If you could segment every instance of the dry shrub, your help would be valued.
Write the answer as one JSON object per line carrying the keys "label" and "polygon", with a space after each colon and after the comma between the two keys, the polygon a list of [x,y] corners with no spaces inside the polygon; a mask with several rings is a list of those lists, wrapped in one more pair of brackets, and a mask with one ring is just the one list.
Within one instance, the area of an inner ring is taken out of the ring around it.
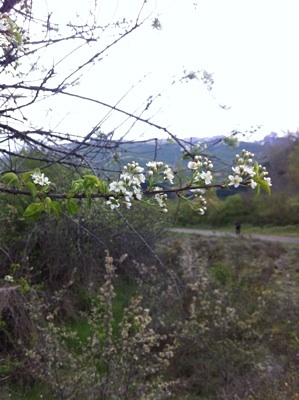
{"label": "dry shrub", "polygon": [[[160,315],[170,309],[172,322],[168,327],[174,330],[178,344],[174,359],[176,361],[170,365],[169,372],[172,379],[179,379],[181,383],[180,396],[192,395],[225,400],[230,399],[284,399],[286,393],[284,382],[287,378],[286,370],[297,371],[299,349],[298,302],[294,289],[294,276],[297,260],[292,250],[287,250],[276,243],[266,243],[238,238],[233,239],[199,238],[193,239],[184,238],[167,240],[160,248],[160,256],[167,264],[168,260],[182,281],[182,289],[177,296],[161,295],[164,301],[160,310]],[[292,388],[293,398],[296,394],[296,386],[293,382]],[[284,270],[278,270],[277,265],[284,265]],[[292,258],[296,263],[289,263]]]}
{"label": "dry shrub", "polygon": [[175,384],[164,378],[164,374],[174,353],[175,344],[167,336],[157,331],[150,316],[151,310],[144,307],[142,296],[132,298],[130,304],[123,311],[123,315],[118,325],[115,325],[113,302],[116,296],[114,285],[116,277],[112,258],[108,254],[105,259],[105,281],[94,299],[90,310],[80,313],[80,319],[88,325],[88,336],[83,340],[76,330],[60,319],[59,300],[51,300],[49,304],[42,298],[32,294],[30,306],[30,315],[35,324],[39,338],[24,348],[33,378],[45,385],[45,394],[50,393],[58,398],[70,400],[79,398],[104,400],[117,399],[129,400],[138,399],[155,400],[169,397],[171,387]]}
{"label": "dry shrub", "polygon": [[29,346],[34,338],[36,331],[34,322],[31,318],[26,306],[28,299],[26,294],[23,294],[20,286],[5,286],[0,288],[0,355],[3,360],[0,370],[0,376],[4,379],[10,379],[26,385],[33,383],[27,359],[24,351],[24,347]]}
{"label": "dry shrub", "polygon": [[[106,255],[104,282],[99,290],[93,288],[94,297],[87,308],[77,316],[88,322],[88,334],[84,341],[66,322],[65,315],[61,311],[62,305],[69,295],[70,285],[57,292],[46,300],[32,292],[31,313],[38,335],[25,350],[34,379],[46,383],[51,392],[67,400],[80,398],[106,400],[117,398],[129,400],[137,399],[165,399],[171,390],[177,398],[200,397],[221,400],[233,399],[280,400],[295,398],[298,389],[294,377],[298,372],[298,301],[292,275],[292,262],[297,263],[297,252],[288,252],[280,246],[228,238],[224,239],[206,238],[186,239],[168,238],[156,249],[165,266],[149,265],[135,262],[130,265],[130,278],[135,281],[136,296],[122,312],[116,323],[114,311],[116,272],[111,256]],[[126,290],[127,281],[122,274],[117,288]]]}
{"label": "dry shrub", "polygon": [[26,296],[19,290],[20,286],[6,286],[0,288],[0,305],[1,327],[1,332],[3,340],[1,340],[0,349],[2,353],[15,346],[16,342],[20,341],[23,343],[28,343],[32,337],[33,325],[26,307]]}

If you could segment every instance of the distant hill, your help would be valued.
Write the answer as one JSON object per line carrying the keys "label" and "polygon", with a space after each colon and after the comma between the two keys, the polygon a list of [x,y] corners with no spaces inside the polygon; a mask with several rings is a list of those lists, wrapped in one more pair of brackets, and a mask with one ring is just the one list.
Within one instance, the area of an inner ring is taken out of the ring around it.
{"label": "distant hill", "polygon": [[[124,142],[120,144],[117,150],[120,154],[120,163],[123,165],[134,160],[144,167],[148,161],[155,160],[161,161],[175,168],[179,165],[183,165],[187,163],[187,161],[182,161],[182,148],[176,143],[170,143],[164,140],[164,141],[135,143],[131,142]],[[230,147],[217,137],[209,139],[206,143],[207,147],[202,153],[203,156],[206,156],[212,160],[215,171],[223,172],[231,169],[231,166],[237,153],[241,153],[242,149],[245,149],[255,154],[256,159],[261,163],[266,162],[266,155],[265,148],[262,142],[240,142],[237,147],[234,148]],[[96,149],[90,154],[94,161],[102,156],[100,152],[97,156],[96,153]],[[111,152],[111,159],[113,156],[113,152]]]}
{"label": "distant hill", "polygon": [[[164,139],[160,140],[156,140],[136,142],[130,141],[124,141],[120,142],[107,140],[103,147],[103,141],[96,141],[92,140],[82,146],[81,150],[85,157],[99,170],[105,170],[108,175],[113,171],[120,170],[123,166],[129,162],[135,161],[144,167],[148,161],[157,160],[169,165],[174,169],[181,169],[187,166],[187,160],[182,160],[182,149],[178,143]],[[276,146],[281,149],[289,145],[289,138],[285,137],[280,137],[275,133],[271,133],[261,141],[251,142],[240,141],[236,147],[231,147],[224,143],[224,137],[219,136],[205,139],[206,149],[202,152],[202,156],[206,156],[212,160],[214,167],[214,174],[219,176],[227,176],[231,171],[231,167],[234,162],[236,154],[241,154],[243,148],[255,154],[255,158],[261,165],[268,165],[269,161],[268,159],[269,149]],[[196,138],[186,139],[186,143],[191,142],[197,145],[204,140]]]}

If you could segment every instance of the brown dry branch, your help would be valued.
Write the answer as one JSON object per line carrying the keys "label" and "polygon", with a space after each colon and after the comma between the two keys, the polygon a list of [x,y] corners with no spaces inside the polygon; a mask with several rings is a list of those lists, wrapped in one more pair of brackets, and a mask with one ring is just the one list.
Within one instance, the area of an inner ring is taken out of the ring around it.
{"label": "brown dry branch", "polygon": [[24,294],[20,290],[21,286],[17,285],[12,286],[5,286],[0,288],[0,316],[1,324],[0,333],[3,338],[2,344],[0,347],[1,351],[5,351],[6,346],[10,347],[14,347],[17,343],[19,341],[26,343],[32,334],[33,325],[26,309],[26,305],[27,301]]}
{"label": "brown dry branch", "polygon": [[27,359],[24,350],[32,341],[35,335],[36,330],[27,308],[27,299],[25,294],[23,294],[19,285],[5,286],[0,288],[0,358],[4,360],[2,363],[2,367],[0,374],[0,379],[3,380],[9,379],[27,385],[32,383],[32,379]]}

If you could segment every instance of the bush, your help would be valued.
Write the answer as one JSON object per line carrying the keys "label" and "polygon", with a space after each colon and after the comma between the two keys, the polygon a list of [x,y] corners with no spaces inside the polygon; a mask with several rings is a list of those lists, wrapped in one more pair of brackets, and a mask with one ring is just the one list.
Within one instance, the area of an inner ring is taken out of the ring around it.
{"label": "bush", "polygon": [[[45,396],[50,393],[55,397],[67,399],[107,399],[120,398],[131,400],[137,398],[152,399],[167,398],[170,394],[177,399],[201,398],[212,399],[255,399],[276,400],[295,398],[298,389],[295,377],[299,373],[297,356],[299,352],[298,299],[296,288],[299,283],[298,266],[298,248],[285,248],[278,244],[239,238],[185,238],[167,237],[155,246],[161,263],[146,264],[122,257],[112,266],[112,258],[106,254],[105,263],[100,265],[94,273],[102,272],[97,282],[95,278],[92,285],[82,285],[80,291],[74,290],[72,281],[53,292],[31,289],[22,303],[28,304],[32,334],[23,338],[14,334],[13,346],[8,346],[1,352],[4,368],[0,372],[15,381],[22,384],[22,373],[25,381],[42,388],[40,393]],[[127,276],[123,272],[127,267],[130,271]]]}

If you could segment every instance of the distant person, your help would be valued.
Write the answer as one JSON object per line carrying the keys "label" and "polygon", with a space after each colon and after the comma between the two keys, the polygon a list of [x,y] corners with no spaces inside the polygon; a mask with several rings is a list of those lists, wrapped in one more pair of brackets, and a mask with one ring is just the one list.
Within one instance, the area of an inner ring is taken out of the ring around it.
{"label": "distant person", "polygon": [[238,219],[235,223],[235,230],[237,235],[240,234],[241,230],[241,224],[239,220]]}

